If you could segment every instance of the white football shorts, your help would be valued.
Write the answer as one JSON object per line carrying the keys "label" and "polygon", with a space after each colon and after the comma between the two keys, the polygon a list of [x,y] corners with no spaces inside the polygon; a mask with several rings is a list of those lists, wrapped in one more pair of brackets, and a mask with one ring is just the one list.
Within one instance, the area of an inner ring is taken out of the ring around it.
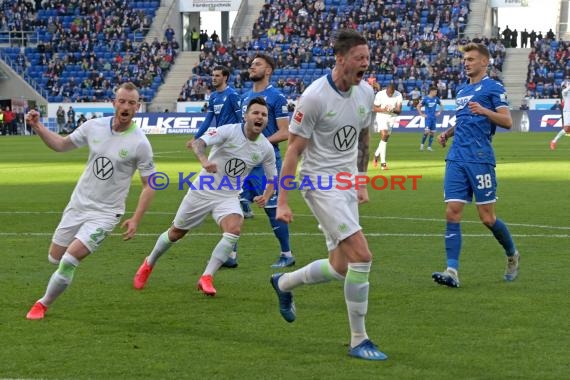
{"label": "white football shorts", "polygon": [[307,204],[315,216],[325,236],[327,248],[329,252],[335,249],[342,241],[362,229],[359,223],[359,215],[357,195],[355,189],[345,190],[333,189],[327,190],[306,190],[301,192]]}
{"label": "white football shorts", "polygon": [[392,132],[393,125],[395,121],[395,117],[388,114],[378,113],[376,114],[375,131],[376,132],[380,132],[386,130],[390,133]]}
{"label": "white football shorts", "polygon": [[62,218],[52,237],[52,242],[63,247],[67,247],[72,243],[75,238],[79,239],[89,250],[91,253],[97,250],[103,241],[114,229],[121,219],[121,215],[113,213],[107,213],[91,211],[83,211],[71,208],[66,208],[63,213]]}
{"label": "white football shorts", "polygon": [[218,192],[217,194],[200,191],[189,190],[180,205],[173,222],[174,227],[184,230],[189,230],[201,224],[210,212],[217,225],[226,216],[232,214],[237,214],[243,217],[243,213],[238,198],[238,194],[228,196],[227,194]]}

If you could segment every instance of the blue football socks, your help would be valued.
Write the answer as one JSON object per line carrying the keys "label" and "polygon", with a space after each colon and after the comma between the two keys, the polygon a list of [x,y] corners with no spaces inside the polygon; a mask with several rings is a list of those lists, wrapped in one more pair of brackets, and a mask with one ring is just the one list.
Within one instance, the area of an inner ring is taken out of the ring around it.
{"label": "blue football socks", "polygon": [[264,208],[265,211],[268,217],[273,231],[280,244],[281,252],[290,252],[289,231],[288,224],[284,222],[280,221],[276,219],[276,208]]}
{"label": "blue football socks", "polygon": [[495,224],[492,226],[486,226],[490,229],[497,240],[505,250],[506,256],[512,256],[515,254],[516,250],[512,237],[505,223],[501,220],[497,218]]}
{"label": "blue football socks", "polygon": [[454,268],[457,272],[459,264],[459,258],[461,250],[462,241],[462,237],[461,232],[460,223],[451,222],[447,222],[446,226],[445,237],[445,247],[447,258],[447,267]]}

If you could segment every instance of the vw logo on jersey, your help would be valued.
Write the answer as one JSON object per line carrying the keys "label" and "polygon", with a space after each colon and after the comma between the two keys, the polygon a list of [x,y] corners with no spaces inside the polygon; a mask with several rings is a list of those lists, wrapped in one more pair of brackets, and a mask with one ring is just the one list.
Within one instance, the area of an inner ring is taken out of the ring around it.
{"label": "vw logo on jersey", "polygon": [[334,137],[334,145],[337,150],[342,151],[346,151],[352,148],[355,144],[357,140],[357,133],[356,128],[350,125],[346,125],[338,130]]}
{"label": "vw logo on jersey", "polygon": [[236,158],[234,158],[226,162],[225,169],[226,174],[230,177],[234,178],[239,176],[245,172],[246,168],[246,164],[243,160]]}
{"label": "vw logo on jersey", "polygon": [[112,177],[114,170],[114,168],[111,160],[106,157],[101,156],[96,158],[93,164],[93,173],[97,178],[102,180],[106,180]]}

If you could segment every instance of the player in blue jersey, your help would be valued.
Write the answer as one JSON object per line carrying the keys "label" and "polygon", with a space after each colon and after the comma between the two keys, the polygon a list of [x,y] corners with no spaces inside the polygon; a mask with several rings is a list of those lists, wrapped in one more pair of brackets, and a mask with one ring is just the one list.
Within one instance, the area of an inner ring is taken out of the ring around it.
{"label": "player in blue jersey", "polygon": [[[208,102],[208,109],[206,118],[199,128],[198,132],[194,135],[194,139],[200,138],[206,131],[210,127],[217,127],[228,124],[236,124],[242,122],[242,111],[239,94],[232,88],[228,86],[228,82],[230,74],[229,69],[223,66],[215,66],[212,72],[212,84],[216,91],[212,93]],[[212,121],[215,121],[215,125],[212,125]]]}
{"label": "player in blue jersey", "polygon": [[462,239],[460,226],[464,205],[471,202],[474,194],[479,216],[484,225],[491,230],[494,236],[504,249],[507,257],[507,263],[504,277],[505,281],[513,281],[517,277],[520,257],[507,226],[495,214],[496,191],[497,187],[494,152],[491,142],[497,126],[508,129],[512,128],[512,121],[503,85],[487,76],[486,72],[489,62],[490,55],[485,45],[477,43],[468,43],[464,48],[463,60],[465,72],[470,82],[458,89],[456,99],[456,124],[438,136],[438,142],[445,147],[447,140],[454,135],[454,141],[446,157],[446,168],[444,180],[444,199],[446,203],[446,214],[445,247],[447,258],[447,270],[433,273],[432,277],[435,282],[451,287],[459,287],[458,270]]}
{"label": "player in blue jersey", "polygon": [[[263,97],[267,103],[269,111],[268,124],[263,133],[273,145],[275,152],[277,169],[280,173],[282,160],[279,146],[280,142],[287,140],[289,119],[287,98],[278,90],[270,84],[272,75],[275,69],[275,62],[272,57],[264,54],[257,54],[251,62],[249,70],[249,77],[253,84],[252,89],[242,95],[242,105],[248,104],[249,100],[256,97]],[[278,259],[271,267],[276,268],[288,267],[295,265],[295,260],[291,252],[289,240],[289,228],[287,224],[276,219],[276,204],[277,194],[265,206],[265,210],[274,233],[280,244],[281,252]],[[262,193],[264,186],[262,182],[263,172],[261,167],[257,167],[250,173],[250,178],[245,181],[240,196],[244,216],[251,212],[249,205],[255,197]],[[237,252],[231,252],[229,262],[235,259]]]}
{"label": "player in blue jersey", "polygon": [[429,135],[427,151],[432,151],[432,145],[436,129],[436,117],[441,114],[441,102],[437,94],[437,88],[431,85],[428,92],[428,96],[424,97],[417,107],[420,116],[425,118],[425,128],[420,147],[420,151],[424,151],[424,144]]}

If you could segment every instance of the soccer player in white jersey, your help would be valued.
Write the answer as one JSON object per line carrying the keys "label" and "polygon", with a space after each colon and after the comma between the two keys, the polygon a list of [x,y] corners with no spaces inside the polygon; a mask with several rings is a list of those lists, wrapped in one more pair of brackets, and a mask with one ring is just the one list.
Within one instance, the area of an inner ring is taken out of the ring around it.
{"label": "soccer player in white jersey", "polygon": [[369,201],[366,186],[341,190],[335,178],[339,173],[366,174],[369,156],[370,129],[374,121],[372,108],[375,94],[369,84],[361,79],[369,66],[370,54],[366,39],[355,30],[340,30],[337,36],[334,48],[336,62],[332,72],[312,83],[302,94],[289,127],[289,142],[281,174],[284,184],[279,192],[277,218],[288,223],[293,221],[293,214],[288,204],[289,189],[292,185],[286,179],[294,177],[299,159],[303,157],[300,169],[300,176],[311,180],[313,184],[319,184],[319,177],[332,178],[333,187],[328,190],[302,190],[303,197],[316,218],[325,236],[329,257],[315,261],[296,271],[288,273],[276,273],[271,278],[271,283],[278,297],[281,316],[288,322],[293,322],[296,318],[292,289],[304,284],[316,284],[335,280],[344,282],[344,294],[348,313],[351,334],[349,356],[368,360],[383,360],[387,358],[368,337],[365,326],[368,303],[369,277],[372,260],[372,255],[359,223],[358,205]]}
{"label": "soccer player in white jersey", "polygon": [[134,215],[122,223],[122,227],[126,229],[122,239],[128,240],[134,237],[137,227],[154,196],[154,191],[148,183],[148,178],[155,170],[151,145],[145,135],[132,120],[140,106],[139,93],[135,85],[127,81],[117,89],[113,102],[114,116],[88,120],[69,135],[65,137],[50,131],[40,122],[39,113],[33,109],[26,116],[27,122],[48,147],[58,152],[64,152],[87,145],[89,149],[89,158],[84,171],[75,188],[52,239],[48,257],[49,261],[58,267],[49,280],[45,294],[32,306],[26,318],[35,320],[44,318],[46,310],[69,285],[80,262],[97,249],[119,222],[125,211],[125,202],[134,173],[138,169],[142,183],[142,189]]}
{"label": "soccer player in white jersey", "polygon": [[[189,144],[201,163],[203,168],[198,177],[193,183],[180,205],[171,227],[159,236],[153,249],[136,272],[133,282],[135,289],[143,289],[158,259],[177,241],[184,237],[188,231],[200,225],[210,213],[223,232],[222,237],[213,250],[209,261],[197,285],[198,289],[206,295],[213,296],[217,293],[213,285],[213,276],[226,260],[239,238],[243,221],[243,215],[238,196],[241,189],[241,184],[254,167],[261,164],[268,179],[265,191],[253,201],[262,208],[274,193],[274,180],[277,175],[273,145],[261,134],[268,121],[268,105],[262,97],[256,97],[249,102],[244,116],[245,124],[228,124],[209,130],[197,140],[190,140]],[[207,146],[213,146],[208,157],[204,154]]]}
{"label": "soccer player in white jersey", "polygon": [[550,150],[556,150],[556,145],[559,139],[567,134],[570,134],[570,83],[565,81],[564,86],[561,93],[564,103],[562,116],[563,127],[561,131],[557,133],[555,137],[550,143]]}
{"label": "soccer player in white jersey", "polygon": [[401,114],[403,99],[402,94],[394,88],[394,84],[390,83],[384,90],[380,91],[375,95],[373,112],[376,112],[376,132],[381,132],[381,137],[378,148],[375,151],[373,164],[375,168],[378,166],[378,158],[380,158],[381,170],[387,170],[388,168],[386,162],[387,143],[391,134],[393,125],[397,115]]}

